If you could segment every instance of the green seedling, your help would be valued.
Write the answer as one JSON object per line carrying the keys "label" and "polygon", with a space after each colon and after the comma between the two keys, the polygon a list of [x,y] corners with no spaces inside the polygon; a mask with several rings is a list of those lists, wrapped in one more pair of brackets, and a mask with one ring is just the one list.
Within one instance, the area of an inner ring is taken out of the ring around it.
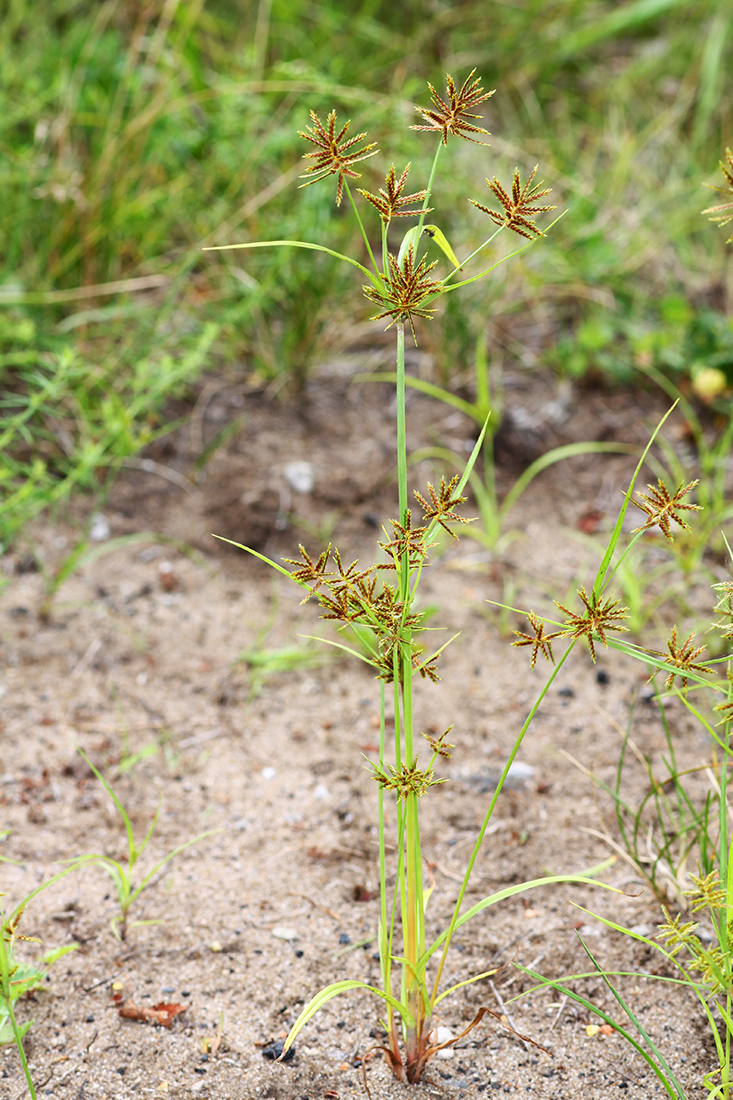
{"label": "green seedling", "polygon": [[15,1042],[31,1100],[36,1100],[36,1093],[23,1045],[23,1038],[34,1021],[18,1022],[15,1009],[16,1003],[23,995],[41,987],[47,973],[47,968],[60,958],[77,948],[78,944],[70,944],[46,953],[40,963],[19,962],[16,957],[16,943],[21,942],[39,942],[36,938],[23,935],[18,930],[23,914],[33,898],[76,869],[82,861],[78,861],[28,894],[18,906],[7,917],[0,903],[0,1044]]}
{"label": "green seedling", "polygon": [[45,577],[45,594],[39,608],[39,616],[45,620],[51,617],[54,602],[62,585],[80,568],[121,549],[140,544],[157,544],[174,548],[180,553],[189,557],[208,572],[208,568],[202,555],[185,542],[156,532],[137,532],[130,535],[125,535],[92,545],[87,537],[81,539],[55,570]]}
{"label": "green seedling", "polygon": [[270,676],[302,669],[322,667],[326,659],[322,653],[313,648],[300,645],[290,645],[272,648],[263,648],[253,647],[239,653],[238,661],[244,664],[247,669],[250,685],[250,698],[254,698],[259,692],[265,680]]}
{"label": "green seedling", "polygon": [[162,803],[159,804],[149,828],[142,841],[137,843],[128,813],[113,788],[78,745],[77,750],[104,788],[121,817],[126,830],[128,845],[128,856],[126,861],[119,861],[107,856],[94,854],[85,856],[83,861],[101,866],[113,881],[117,894],[120,912],[109,922],[116,939],[125,940],[129,928],[163,923],[159,920],[144,920],[128,921],[129,911],[140,895],[153,881],[162,869],[180,853],[203,839],[221,830],[206,831],[178,846],[157,862],[138,883],[133,873],[136,864],[148,845],[156,828]]}
{"label": "green seedling", "polygon": [[[481,144],[476,108],[490,97],[472,73],[460,88],[447,76],[447,102],[430,85],[432,106],[418,109],[422,124],[412,128],[440,136],[426,187],[406,195],[409,164],[399,176],[392,163],[377,194],[361,188],[356,192],[380,215],[381,238],[374,248],[348,181],[359,176],[354,166],[373,157],[376,149],[362,134],[347,139],[348,124],[339,127],[333,110],[324,124],[315,112],[301,136],[316,149],[306,154],[305,186],[330,176],[337,176],[337,205],[345,197],[355,216],[362,244],[362,261],[311,241],[285,240],[225,246],[230,249],[294,248],[331,254],[360,272],[364,295],[376,309],[372,320],[385,319],[396,332],[396,376],[398,518],[389,521],[375,564],[347,563],[331,544],[314,558],[301,546],[299,559],[284,559],[290,570],[248,547],[241,547],[302,587],[321,608],[323,617],[354,633],[357,647],[331,642],[366,663],[379,680],[380,732],[378,756],[366,764],[377,786],[379,850],[380,912],[377,934],[382,986],[354,979],[333,982],[315,995],[296,1019],[285,1042],[284,1054],[319,1009],[333,998],[348,991],[370,992],[381,1004],[387,1037],[383,1053],[396,1079],[417,1084],[431,1058],[445,1045],[437,1041],[436,1012],[443,998],[491,975],[488,971],[443,990],[441,982],[455,931],[499,902],[536,886],[560,882],[590,882],[601,867],[580,875],[555,875],[500,891],[464,909],[464,901],[479,850],[500,793],[529,723],[521,729],[473,847],[448,927],[432,941],[427,938],[426,909],[431,892],[424,884],[420,831],[420,801],[431,788],[445,781],[436,770],[451,753],[451,727],[439,736],[419,735],[413,719],[413,693],[417,680],[437,681],[439,659],[451,640],[435,641],[418,600],[419,583],[439,536],[457,537],[452,528],[470,522],[457,511],[467,501],[463,493],[487,435],[488,408],[476,443],[464,470],[421,493],[414,489],[418,519],[409,505],[406,419],[405,326],[415,339],[415,322],[432,318],[438,299],[480,279],[504,261],[496,260],[475,274],[467,274],[475,260],[500,233],[510,229],[526,239],[519,252],[542,234],[534,219],[553,207],[541,203],[549,191],[534,183],[536,168],[523,185],[517,171],[508,190],[495,178],[486,181],[499,210],[469,200],[494,223],[494,231],[459,264],[434,223],[426,224],[439,158],[450,137],[462,137]],[[399,216],[416,219],[396,251],[390,247],[390,230]],[[420,248],[437,242],[451,267],[440,279],[435,270],[442,257],[429,259]],[[387,755],[387,709],[390,696],[395,722],[394,751]],[[393,845],[387,843],[387,802],[393,802],[397,829]],[[462,1034],[468,1034],[491,1010],[482,1006]],[[427,741],[426,763],[419,763],[419,745]],[[397,851],[393,865],[387,850]]]}

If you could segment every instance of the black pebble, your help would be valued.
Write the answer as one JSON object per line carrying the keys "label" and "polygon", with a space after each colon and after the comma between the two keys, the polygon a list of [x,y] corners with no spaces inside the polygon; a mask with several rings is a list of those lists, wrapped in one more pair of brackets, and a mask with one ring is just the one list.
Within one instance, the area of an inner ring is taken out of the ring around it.
{"label": "black pebble", "polygon": [[346,933],[341,933],[339,936],[339,944],[343,945],[347,945],[351,943],[351,937]]}
{"label": "black pebble", "polygon": [[86,1022],[89,1023],[93,1023],[95,1018],[94,1019],[94,1015],[89,1014],[86,1018]]}
{"label": "black pebble", "polygon": [[301,949],[297,949],[294,953],[297,958],[302,958],[305,952]]}
{"label": "black pebble", "polygon": [[[268,1046],[262,1049],[262,1056],[270,1060],[277,1060],[283,1054],[284,1042],[281,1040],[277,1040]],[[294,1056],[295,1052],[295,1048],[292,1044],[282,1059],[283,1062],[289,1062]]]}
{"label": "black pebble", "polygon": [[562,686],[558,691],[559,695],[564,698],[575,698],[575,693],[571,686]]}
{"label": "black pebble", "polygon": [[596,680],[599,685],[606,685],[610,682],[610,678],[608,673],[603,669],[598,669],[596,673]]}

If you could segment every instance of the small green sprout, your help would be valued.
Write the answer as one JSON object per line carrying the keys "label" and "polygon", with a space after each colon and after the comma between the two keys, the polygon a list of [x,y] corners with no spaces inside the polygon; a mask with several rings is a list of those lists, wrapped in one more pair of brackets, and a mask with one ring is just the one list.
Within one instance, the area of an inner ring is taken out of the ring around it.
{"label": "small green sprout", "polygon": [[126,939],[128,927],[158,924],[163,923],[158,920],[128,921],[129,910],[143,891],[147,888],[162,869],[180,853],[203,839],[221,830],[212,830],[202,833],[178,846],[157,862],[136,886],[133,874],[133,870],[152,837],[158,822],[162,801],[158,806],[148,830],[140,844],[136,841],[129,815],[111,785],[78,745],[77,750],[102,785],[121,816],[126,829],[128,845],[128,856],[126,861],[116,860],[108,856],[94,854],[84,857],[84,861],[101,866],[112,879],[117,893],[120,911],[110,922],[113,933],[120,940]]}

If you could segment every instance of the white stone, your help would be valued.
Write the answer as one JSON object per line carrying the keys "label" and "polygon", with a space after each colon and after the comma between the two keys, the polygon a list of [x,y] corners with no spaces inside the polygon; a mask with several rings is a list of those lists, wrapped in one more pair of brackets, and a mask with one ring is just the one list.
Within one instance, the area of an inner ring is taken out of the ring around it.
{"label": "white stone", "polygon": [[92,518],[89,536],[92,541],[105,541],[110,537],[111,531],[109,520],[101,513],[96,513]]}
{"label": "white stone", "polygon": [[284,926],[278,926],[272,929],[272,936],[276,938],[290,942],[297,940],[299,937],[297,930]]}
{"label": "white stone", "polygon": [[312,492],[315,480],[313,467],[311,463],[303,461],[294,461],[287,464],[284,469],[284,476],[289,486],[295,491],[302,494],[308,494]]}

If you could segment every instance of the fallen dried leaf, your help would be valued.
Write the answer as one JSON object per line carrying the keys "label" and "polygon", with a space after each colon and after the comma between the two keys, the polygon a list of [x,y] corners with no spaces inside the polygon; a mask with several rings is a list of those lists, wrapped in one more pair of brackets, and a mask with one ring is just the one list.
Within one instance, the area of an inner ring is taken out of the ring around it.
{"label": "fallen dried leaf", "polygon": [[172,1020],[178,1015],[186,1011],[187,1006],[179,1004],[170,1004],[162,1002],[152,1007],[139,1006],[130,1000],[126,1000],[118,1009],[119,1017],[145,1022],[149,1022],[170,1028]]}
{"label": "fallen dried leaf", "polygon": [[589,509],[579,518],[576,524],[577,529],[588,534],[595,534],[598,530],[604,517],[604,513],[597,509]]}

